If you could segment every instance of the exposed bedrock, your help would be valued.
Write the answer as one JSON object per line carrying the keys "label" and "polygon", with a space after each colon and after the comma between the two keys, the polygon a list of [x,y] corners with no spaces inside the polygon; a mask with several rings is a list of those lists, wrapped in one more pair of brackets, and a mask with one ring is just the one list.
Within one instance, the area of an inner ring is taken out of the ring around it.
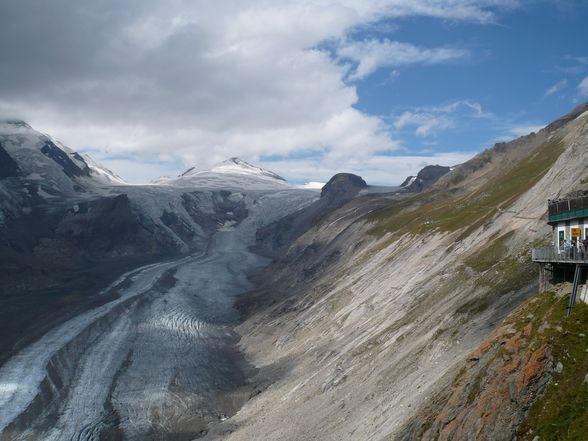
{"label": "exposed bedrock", "polygon": [[[265,255],[281,260],[290,245],[294,244],[297,239],[312,227],[318,225],[332,212],[347,204],[359,195],[361,191],[367,188],[366,182],[359,176],[347,173],[340,173],[333,176],[322,189],[320,199],[305,207],[270,224],[259,229],[256,234],[256,250]],[[373,206],[380,206],[385,204],[385,200],[374,198],[368,198]],[[365,205],[363,198],[359,205]]]}
{"label": "exposed bedrock", "polygon": [[350,200],[362,190],[367,188],[367,183],[359,176],[348,173],[340,173],[333,176],[324,186],[321,191],[321,199],[324,198],[328,200],[330,204],[344,202]]}
{"label": "exposed bedrock", "polygon": [[6,151],[2,146],[0,142],[0,179],[18,176],[20,171],[18,165]]}
{"label": "exposed bedrock", "polygon": [[429,187],[439,180],[443,176],[451,170],[451,167],[436,165],[425,166],[422,170],[420,170],[416,176],[409,176],[401,185],[402,188],[409,192],[419,192]]}

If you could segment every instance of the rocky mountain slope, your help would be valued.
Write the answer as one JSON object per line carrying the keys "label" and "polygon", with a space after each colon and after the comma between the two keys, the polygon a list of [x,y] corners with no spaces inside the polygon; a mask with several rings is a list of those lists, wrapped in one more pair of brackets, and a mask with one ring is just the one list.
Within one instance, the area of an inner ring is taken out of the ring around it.
{"label": "rocky mountain slope", "polygon": [[[450,171],[426,192],[402,197],[371,195],[356,198],[323,216],[290,243],[275,235],[281,251],[276,261],[259,276],[261,288],[239,303],[247,319],[238,328],[242,348],[259,371],[255,381],[260,392],[229,420],[213,429],[206,439],[341,440],[419,439],[406,428],[418,409],[454,383],[456,377],[471,354],[511,311],[536,293],[536,271],[529,257],[529,247],[549,240],[550,227],[545,224],[546,199],[561,197],[587,177],[588,151],[588,106],[582,106],[539,132],[508,143],[500,143]],[[471,439],[473,429],[491,421],[482,433],[501,434],[497,439],[514,439],[520,417],[501,418],[499,414],[482,418],[456,408],[457,425],[469,418],[466,428],[446,439]],[[521,380],[528,387],[526,400],[531,403],[541,390],[531,377]],[[523,356],[523,364],[535,360],[545,363],[549,361],[531,352]],[[271,240],[271,233],[260,236],[263,243]],[[452,410],[443,424],[455,416]],[[422,428],[422,419],[413,427]]]}
{"label": "rocky mountain slope", "polygon": [[420,192],[434,184],[440,178],[451,170],[451,167],[436,165],[425,166],[416,176],[410,176],[399,186],[409,192]]}
{"label": "rocky mountain slope", "polygon": [[572,317],[566,317],[567,297],[553,292],[547,292],[531,299],[513,312],[476,350],[469,354],[463,367],[450,386],[423,405],[396,439],[401,440],[505,439],[534,440],[550,440],[554,439],[583,440],[588,432],[588,407],[585,402],[588,395],[588,357],[586,339],[588,332],[588,306],[582,303],[577,305]]}
{"label": "rocky mountain slope", "polygon": [[335,174],[322,188],[320,198],[313,203],[301,210],[283,217],[276,222],[257,231],[257,244],[256,249],[267,256],[274,257],[278,256],[287,251],[283,248],[290,244],[301,235],[324,217],[353,199],[368,187],[365,181],[359,176],[347,173]]}

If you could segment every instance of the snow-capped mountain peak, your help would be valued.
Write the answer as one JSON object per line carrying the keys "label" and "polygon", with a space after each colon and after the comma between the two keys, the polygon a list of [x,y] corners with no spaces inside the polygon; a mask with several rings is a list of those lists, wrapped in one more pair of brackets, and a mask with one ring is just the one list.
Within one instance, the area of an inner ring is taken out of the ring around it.
{"label": "snow-capped mountain peak", "polygon": [[180,178],[197,176],[204,173],[235,174],[249,175],[254,176],[273,179],[285,182],[287,181],[277,174],[265,169],[253,165],[237,157],[233,157],[217,164],[208,170],[197,170],[196,168],[192,168],[183,173]]}
{"label": "snow-capped mountain peak", "polygon": [[18,171],[16,175],[27,182],[26,188],[33,188],[32,192],[37,195],[50,197],[68,194],[78,194],[85,191],[87,185],[89,185],[90,169],[81,157],[76,153],[53,140],[50,136],[42,134],[23,121],[17,120],[0,120],[0,147],[6,160],[10,161]]}
{"label": "snow-capped mountain peak", "polygon": [[223,188],[256,189],[256,190],[288,187],[289,185],[285,179],[273,172],[251,164],[237,157],[234,157],[217,164],[209,169],[204,170],[193,167],[174,179],[161,179],[155,182],[156,185],[168,185],[186,187],[215,188]]}
{"label": "snow-capped mountain peak", "polygon": [[105,184],[123,185],[127,185],[127,182],[122,178],[101,164],[95,161],[90,155],[84,154],[83,159],[89,168],[91,176],[95,178]]}
{"label": "snow-capped mountain peak", "polygon": [[104,186],[127,184],[121,178],[95,161],[89,156],[80,154],[48,135],[37,131],[24,121],[18,120],[0,120],[0,152],[5,161],[12,161],[12,174],[16,174],[35,187],[36,194],[53,196],[62,195],[78,195],[87,191],[95,191]]}
{"label": "snow-capped mountain peak", "polygon": [[25,131],[32,130],[32,127],[23,120],[11,119],[1,119],[0,123],[3,132],[21,131]]}

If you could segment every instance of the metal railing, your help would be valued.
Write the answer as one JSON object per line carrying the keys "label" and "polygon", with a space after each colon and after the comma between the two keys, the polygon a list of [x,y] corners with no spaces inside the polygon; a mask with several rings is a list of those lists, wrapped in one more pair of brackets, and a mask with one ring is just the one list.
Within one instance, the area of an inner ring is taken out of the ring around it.
{"label": "metal railing", "polygon": [[588,255],[582,250],[578,250],[576,247],[566,250],[559,251],[555,246],[542,248],[532,249],[532,260],[535,261],[558,262],[573,262],[584,261],[588,262]]}

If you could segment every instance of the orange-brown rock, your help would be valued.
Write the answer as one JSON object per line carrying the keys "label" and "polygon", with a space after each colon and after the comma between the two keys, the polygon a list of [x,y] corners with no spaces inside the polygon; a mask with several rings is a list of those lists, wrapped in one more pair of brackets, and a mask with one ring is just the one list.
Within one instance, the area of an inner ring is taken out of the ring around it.
{"label": "orange-brown rock", "polygon": [[549,350],[545,344],[540,345],[536,343],[532,325],[528,324],[521,331],[517,331],[510,326],[504,325],[498,328],[474,351],[468,356],[465,366],[454,380],[450,389],[441,393],[426,406],[422,407],[406,426],[397,441],[421,440],[434,441],[508,441],[512,440],[532,403],[543,391],[550,378],[549,366],[552,362]]}

